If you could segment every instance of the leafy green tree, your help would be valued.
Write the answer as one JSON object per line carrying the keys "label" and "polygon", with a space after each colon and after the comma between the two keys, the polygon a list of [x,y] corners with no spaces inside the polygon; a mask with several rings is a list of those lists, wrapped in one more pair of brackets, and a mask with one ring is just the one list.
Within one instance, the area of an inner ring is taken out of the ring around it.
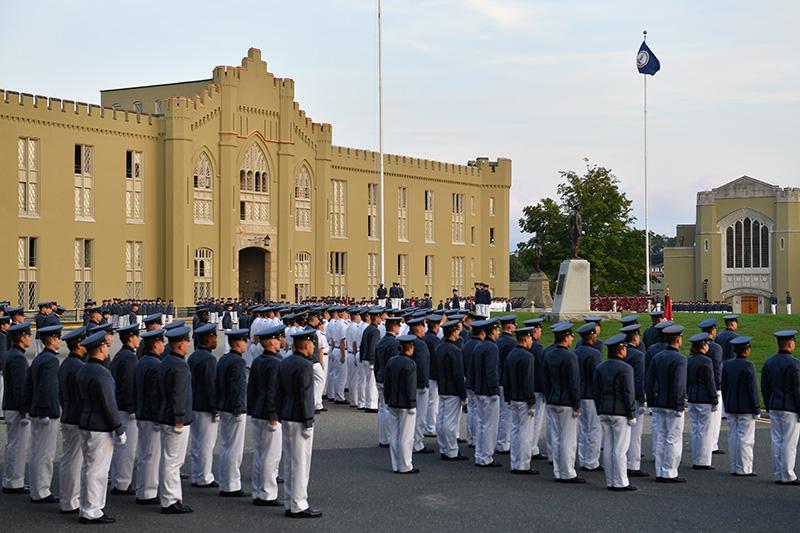
{"label": "leafy green tree", "polygon": [[509,256],[509,280],[513,282],[518,281],[527,281],[530,275],[532,268],[532,264],[530,267],[522,261],[517,253],[511,253]]}

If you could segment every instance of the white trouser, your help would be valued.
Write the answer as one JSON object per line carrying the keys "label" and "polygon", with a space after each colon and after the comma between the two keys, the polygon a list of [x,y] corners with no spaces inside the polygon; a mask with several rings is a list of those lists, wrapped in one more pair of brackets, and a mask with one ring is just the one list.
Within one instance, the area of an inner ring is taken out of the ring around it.
{"label": "white trouser", "polygon": [[309,506],[307,499],[307,487],[310,475],[311,462],[313,445],[313,427],[311,431],[311,435],[307,437],[303,435],[304,424],[300,422],[284,421],[282,435],[284,453],[282,458],[284,478],[284,504],[286,509],[294,513],[306,510]]}
{"label": "white trouser", "polygon": [[357,353],[348,352],[347,356],[348,372],[347,387],[349,391],[348,398],[351,406],[359,407],[363,407],[363,394],[362,373],[359,365]]}
{"label": "white trouser", "polygon": [[717,391],[718,403],[718,410],[711,412],[709,423],[710,427],[712,451],[715,451],[719,449],[718,443],[721,429],[722,413],[722,395],[721,391]]}
{"label": "white trouser", "polygon": [[191,444],[190,452],[191,458],[191,482],[198,485],[206,485],[212,483],[215,479],[212,471],[214,447],[217,439],[219,424],[214,419],[212,413],[208,412],[194,411],[193,420],[190,426]]}
{"label": "white trouser", "polygon": [[678,476],[678,469],[681,459],[683,444],[684,414],[672,409],[653,407],[653,429],[655,448],[655,472],[657,477],[674,478]]}
{"label": "white trouser", "polygon": [[388,407],[385,401],[383,383],[377,383],[378,397],[378,415],[377,419],[378,425],[378,442],[382,445],[386,445],[390,443],[389,422],[389,418]]}
{"label": "white trouser", "polygon": [[360,366],[362,378],[362,384],[364,392],[363,397],[363,406],[367,409],[378,409],[378,392],[374,374],[373,365],[368,361],[361,361]]}
{"label": "white trouser", "polygon": [[64,511],[71,511],[79,508],[80,502],[80,491],[81,485],[80,481],[83,458],[81,447],[81,434],[77,425],[61,423],[62,441],[62,453],[59,463],[59,480],[60,508]]}
{"label": "white trouser", "polygon": [[402,299],[400,298],[391,298],[391,305],[392,309],[401,309],[402,305]]}
{"label": "white trouser", "polygon": [[338,360],[339,352],[337,348],[332,348],[330,352],[330,356],[325,358],[324,379],[324,383],[323,395],[333,402],[335,395],[335,385],[337,381],[340,370],[340,365]]}
{"label": "white trouser", "polygon": [[241,474],[240,470],[243,454],[245,439],[246,419],[244,413],[236,416],[228,412],[221,412],[220,417],[220,431],[219,478],[220,491],[231,492],[241,490]]}
{"label": "white trouser", "polygon": [[791,315],[792,313],[792,304],[787,304],[786,307],[787,311],[787,315]]}
{"label": "white trouser", "polygon": [[[166,321],[164,322],[165,324],[173,322],[174,315],[167,314],[166,317]],[[163,314],[162,316],[162,321],[163,319]]]}
{"label": "white trouser", "polygon": [[159,489],[161,508],[167,507],[182,501],[182,489],[180,477],[180,470],[184,463],[190,434],[190,429],[186,426],[179,428],[169,425],[161,425],[161,456]]}
{"label": "white trouser", "polygon": [[416,414],[409,414],[410,409],[402,408],[394,408],[388,407],[388,429],[390,440],[390,454],[393,472],[406,472],[413,469],[412,460],[412,455],[414,443],[414,436],[416,421]]}
{"label": "white trouser", "polygon": [[641,469],[641,442],[644,423],[645,409],[640,406],[639,402],[636,402],[636,411],[635,409],[636,423],[631,428],[630,443],[627,452],[627,469],[637,471]]}
{"label": "white trouser", "polygon": [[750,474],[753,470],[753,450],[755,439],[755,432],[756,422],[755,415],[749,414],[734,414],[728,413],[727,419],[729,428],[728,437],[728,452],[730,455],[731,472],[738,474]]}
{"label": "white trouser", "polygon": [[702,466],[710,466],[711,464],[713,445],[712,436],[712,420],[716,413],[712,411],[712,404],[688,403],[688,415],[691,427],[692,464]]}
{"label": "white trouser", "polygon": [[313,377],[314,393],[315,409],[319,410],[323,408],[322,397],[325,386],[325,371],[320,363],[313,363]]}
{"label": "white trouser", "polygon": [[110,466],[113,450],[113,437],[111,432],[99,432],[80,430],[81,447],[83,459],[80,481],[80,509],[79,513],[82,518],[95,519],[102,517],[106,501],[107,485]]}
{"label": "white trouser", "polygon": [[381,307],[385,307],[386,305],[386,298],[379,298],[378,301],[378,306]]}
{"label": "white trouser", "polygon": [[599,465],[602,432],[597,414],[596,407],[593,399],[581,399],[581,413],[579,419],[578,444],[578,457],[580,466],[587,468],[597,468]]}
{"label": "white trouser", "polygon": [[798,478],[794,472],[798,441],[800,434],[800,424],[797,413],[785,411],[771,410],[770,413],[773,462],[773,475],[775,481],[792,481]]}
{"label": "white trouser", "polygon": [[3,372],[1,368],[0,370],[0,405],[1,407],[3,402],[4,396],[4,381]]}
{"label": "white trouser", "polygon": [[771,304],[770,309],[771,309],[771,313],[772,315],[776,315],[777,311],[777,304]]}
{"label": "white trouser", "polygon": [[[534,414],[530,412],[527,402],[521,401],[512,401],[510,408],[511,419],[510,436],[510,458],[512,470],[530,470],[531,462],[533,439]],[[536,406],[537,410],[541,406]]]}
{"label": "white trouser", "polygon": [[151,499],[157,497],[159,481],[159,469],[161,458],[161,441],[159,425],[151,421],[137,421],[138,433],[136,475],[136,499]]}
{"label": "white trouser", "polygon": [[451,457],[455,457],[459,454],[458,441],[458,432],[460,425],[461,411],[462,413],[460,397],[447,395],[448,396],[439,396],[439,412],[437,416],[437,423],[436,430],[439,453]]}
{"label": "white trouser", "polygon": [[603,463],[607,487],[626,487],[629,483],[627,473],[627,459],[626,454],[630,442],[631,428],[626,417],[611,415],[600,415],[599,420],[601,427],[602,435]]}
{"label": "white trouser", "polygon": [[[333,382],[334,386],[334,400],[340,402],[346,400],[345,393],[345,389],[347,388],[349,375],[348,354],[340,349],[335,349],[331,358],[330,361],[336,360],[336,374]],[[341,362],[341,358],[344,353],[345,362]]]}
{"label": "white trouser", "polygon": [[554,475],[556,479],[570,479],[576,477],[575,462],[577,447],[577,435],[578,419],[573,408],[568,406],[548,405],[548,426],[552,429],[550,434],[552,450]]}
{"label": "white trouser", "polygon": [[425,425],[425,434],[435,434],[436,428],[436,424],[439,406],[438,382],[434,380],[429,380],[429,386],[428,401]]}
{"label": "white trouser", "polygon": [[532,429],[532,455],[537,455],[541,454],[539,443],[542,434],[542,430],[546,416],[546,401],[544,393],[535,392],[536,409]]}
{"label": "white trouser", "polygon": [[475,444],[477,429],[477,418],[476,413],[477,407],[475,395],[472,390],[467,390],[467,406],[466,429],[466,437],[468,445],[474,446]]}
{"label": "white trouser", "polygon": [[495,395],[491,396],[479,395],[475,395],[477,407],[477,431],[475,445],[475,464],[492,464],[496,444],[497,434],[497,429],[499,421],[499,405],[500,401],[499,396]]}
{"label": "white trouser", "polygon": [[416,394],[416,406],[414,441],[414,451],[418,451],[425,448],[425,443],[424,439],[427,410],[428,389],[419,389],[418,387]]}
{"label": "white trouser", "polygon": [[279,422],[273,427],[268,420],[252,418],[253,432],[252,494],[253,499],[276,501],[278,496],[277,477],[281,458],[282,436],[282,427]]}
{"label": "white trouser", "polygon": [[501,452],[509,451],[510,447],[510,415],[509,404],[503,400],[504,398],[504,391],[502,385],[499,389],[499,398],[501,398],[500,405],[498,427],[498,434],[496,447],[496,451]]}
{"label": "white trouser", "polygon": [[59,419],[39,418],[31,418],[31,452],[29,470],[31,499],[36,500],[46,498],[52,494],[50,487],[52,482],[53,466],[55,456],[59,424]]}
{"label": "white trouser", "polygon": [[127,435],[127,439],[124,446],[115,441],[110,473],[112,487],[122,490],[126,490],[131,486],[133,478],[133,471],[136,455],[136,450],[138,438],[138,429],[134,414],[123,411],[119,411],[119,415],[123,430]]}

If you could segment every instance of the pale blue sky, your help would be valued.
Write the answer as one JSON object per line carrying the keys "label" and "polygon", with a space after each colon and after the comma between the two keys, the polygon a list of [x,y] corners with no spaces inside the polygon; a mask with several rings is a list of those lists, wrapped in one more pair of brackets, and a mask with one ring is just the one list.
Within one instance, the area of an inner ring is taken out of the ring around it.
{"label": "pale blue sky", "polygon": [[[583,157],[612,169],[633,201],[639,224],[643,225],[642,158],[642,78],[633,65],[643,29],[648,29],[648,42],[662,64],[662,71],[648,80],[651,228],[673,235],[675,224],[693,222],[696,190],[714,187],[743,174],[784,186],[800,186],[800,59],[800,1],[645,1],[384,0],[385,151],[461,163],[478,156],[511,157],[514,167],[510,220],[512,249],[520,237],[517,222],[523,206],[555,193],[560,169],[583,169]],[[377,143],[376,35],[375,0],[234,1],[220,2],[150,1],[5,3],[0,22],[0,87],[97,103],[100,89],[206,78],[217,64],[238,65],[250,45],[260,48],[271,73],[296,80],[296,98],[314,120],[333,123],[335,144],[376,149]]]}

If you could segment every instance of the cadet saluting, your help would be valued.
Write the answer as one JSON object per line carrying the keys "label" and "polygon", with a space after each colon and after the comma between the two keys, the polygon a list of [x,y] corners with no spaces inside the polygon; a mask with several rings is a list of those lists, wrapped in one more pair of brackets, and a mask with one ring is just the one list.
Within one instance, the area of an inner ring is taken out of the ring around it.
{"label": "cadet saluting", "polygon": [[31,328],[32,324],[28,322],[22,322],[12,325],[7,331],[9,339],[12,345],[6,353],[6,361],[4,369],[4,391],[3,406],[7,427],[7,439],[5,447],[5,455],[2,493],[10,494],[27,494],[31,491],[24,483],[25,473],[30,437],[30,422],[23,408],[23,393],[26,376],[29,366],[25,353],[30,346],[32,339]]}
{"label": "cadet saluting", "polygon": [[388,360],[384,374],[384,397],[389,416],[390,453],[393,472],[397,474],[415,474],[419,472],[418,468],[413,468],[412,457],[416,420],[417,370],[413,358],[417,336],[411,335],[398,336],[399,348],[399,353]]}
{"label": "cadet saluting", "polygon": [[215,488],[219,486],[212,473],[213,451],[217,439],[219,415],[216,408],[215,382],[217,361],[212,352],[217,346],[218,339],[215,324],[207,324],[193,331],[199,344],[187,360],[192,375],[193,415],[193,422],[190,427],[191,443],[191,482],[193,487],[204,488]]}
{"label": "cadet saluting", "polygon": [[86,337],[86,329],[82,327],[65,334],[62,338],[66,343],[70,353],[59,368],[59,394],[61,409],[62,455],[59,462],[59,491],[61,500],[60,505],[62,514],[75,514],[79,513],[80,495],[80,478],[83,461],[79,426],[81,411],[80,395],[77,379],[77,373],[84,365],[84,357],[86,353],[86,348],[80,344]]}
{"label": "cadet saluting", "polygon": [[755,424],[760,415],[756,368],[748,359],[750,355],[750,342],[752,338],[747,335],[732,340],[731,345],[736,357],[724,362],[722,370],[722,395],[726,411],[729,430],[728,443],[732,476],[755,477],[753,471],[753,449],[755,438]]}

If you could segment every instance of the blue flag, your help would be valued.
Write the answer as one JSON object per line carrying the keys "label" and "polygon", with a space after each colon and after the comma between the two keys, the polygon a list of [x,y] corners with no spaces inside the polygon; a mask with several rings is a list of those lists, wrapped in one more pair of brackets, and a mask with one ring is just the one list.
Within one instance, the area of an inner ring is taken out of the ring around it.
{"label": "blue flag", "polygon": [[649,48],[644,41],[643,42],[638,52],[636,60],[637,66],[639,73],[644,74],[655,75],[656,72],[660,70],[660,62]]}

